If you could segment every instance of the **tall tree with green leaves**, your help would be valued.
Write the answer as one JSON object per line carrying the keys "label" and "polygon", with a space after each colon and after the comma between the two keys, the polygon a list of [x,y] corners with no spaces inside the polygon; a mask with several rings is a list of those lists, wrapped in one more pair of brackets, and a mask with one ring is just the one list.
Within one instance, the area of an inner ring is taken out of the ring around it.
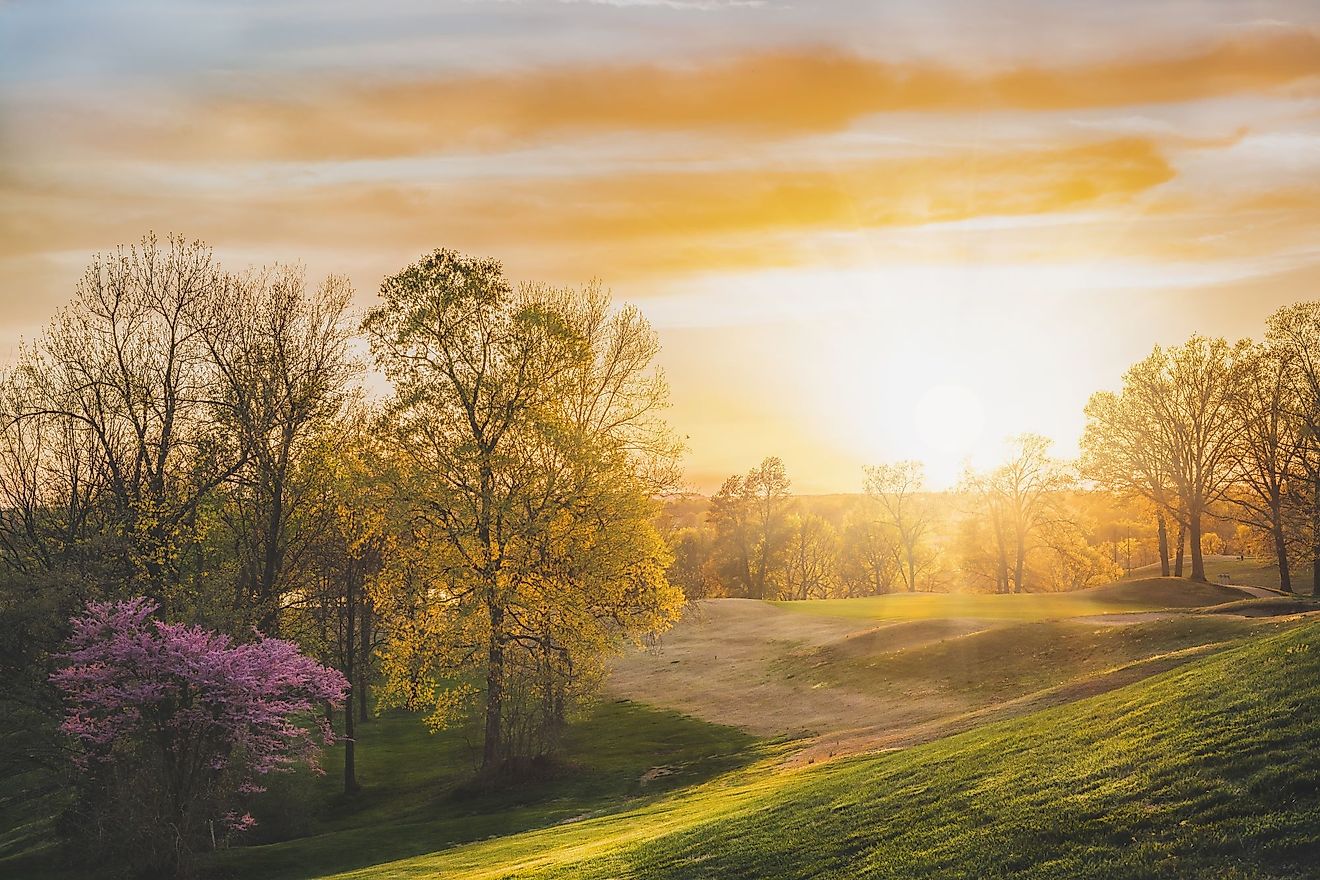
{"label": "tall tree with green leaves", "polygon": [[379,304],[364,322],[377,364],[395,385],[382,427],[405,475],[401,491],[411,500],[412,538],[403,549],[405,574],[394,581],[411,598],[383,603],[411,609],[386,651],[386,696],[430,711],[433,724],[444,724],[470,707],[480,718],[483,767],[488,773],[549,748],[570,706],[600,677],[602,659],[622,641],[665,628],[681,608],[682,594],[664,578],[670,556],[654,525],[655,497],[670,477],[680,448],[661,418],[668,390],[653,362],[659,346],[654,332],[635,308],[611,309],[608,296],[598,289],[566,290],[508,284],[498,263],[441,249],[384,281]]}

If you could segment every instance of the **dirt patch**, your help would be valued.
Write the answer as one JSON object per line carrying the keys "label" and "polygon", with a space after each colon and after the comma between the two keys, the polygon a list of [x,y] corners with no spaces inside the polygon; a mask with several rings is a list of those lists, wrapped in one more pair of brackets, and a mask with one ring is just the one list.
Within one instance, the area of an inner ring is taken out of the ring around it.
{"label": "dirt patch", "polygon": [[966,731],[982,725],[1021,716],[1047,708],[1102,694],[1169,670],[1224,647],[1221,643],[1191,648],[1136,662],[1114,670],[953,716],[940,718],[899,730],[890,725],[856,728],[823,735],[789,757],[785,764],[797,766],[868,751],[892,750],[910,747]]}
{"label": "dirt patch", "polygon": [[1201,614],[1232,615],[1247,617],[1273,617],[1315,613],[1320,612],[1320,602],[1305,598],[1288,598],[1271,593],[1269,598],[1248,599],[1203,609]]}
{"label": "dirt patch", "polygon": [[1186,612],[1153,611],[1155,612],[1131,612],[1083,616],[1072,619],[1080,623],[1108,626],[1118,626],[1131,625],[1154,621],[1186,616]]}
{"label": "dirt patch", "polygon": [[[809,762],[870,750],[901,748],[1121,687],[1217,649],[1234,634],[1204,633],[1210,643],[1162,652],[1147,640],[1160,634],[1134,630],[1133,649],[1148,652],[1119,667],[1096,666],[1096,654],[1106,643],[1084,636],[1100,627],[1124,627],[1168,619],[1203,620],[1194,609],[1103,614],[1035,623],[959,618],[905,621],[877,626],[874,621],[801,614],[753,600],[713,600],[694,604],[675,627],[649,647],[616,659],[605,687],[613,695],[682,712],[712,722],[736,726],[759,736],[802,736],[809,741],[792,761]],[[1022,672],[1024,652],[1032,662],[1057,665],[1058,676],[1035,676]]]}
{"label": "dirt patch", "polygon": [[989,629],[994,623],[980,619],[965,618],[906,621],[884,625],[852,634],[823,648],[821,653],[828,655],[830,659],[849,659],[920,646],[950,638],[959,637]]}
{"label": "dirt patch", "polygon": [[[908,647],[922,642],[915,631],[902,629],[906,624],[876,628],[873,622],[795,614],[755,600],[723,599],[694,603],[677,625],[651,646],[616,660],[605,687],[614,695],[683,712],[705,720],[736,726],[761,736],[808,734],[854,727],[866,719],[891,718],[898,724],[916,723],[937,714],[963,710],[967,707],[949,700],[909,701],[898,695],[890,699],[824,686],[782,664],[785,657],[827,645],[838,646],[853,636],[882,640],[884,630],[894,630]],[[937,625],[924,632],[927,641],[937,640],[945,629]]]}

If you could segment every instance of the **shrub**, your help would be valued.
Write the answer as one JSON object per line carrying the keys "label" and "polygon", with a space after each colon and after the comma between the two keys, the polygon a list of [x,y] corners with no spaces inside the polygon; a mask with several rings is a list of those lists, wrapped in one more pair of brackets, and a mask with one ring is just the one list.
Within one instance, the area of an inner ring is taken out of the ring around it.
{"label": "shrub", "polygon": [[52,680],[64,696],[66,710],[61,729],[74,740],[80,798],[65,827],[96,844],[92,851],[114,854],[148,874],[189,874],[194,850],[248,830],[255,822],[245,806],[266,775],[306,764],[317,770],[317,751],[335,738],[325,719],[313,719],[316,706],[343,699],[348,684],[339,672],[321,666],[286,641],[262,637],[243,643],[200,627],[168,623],[153,617],[159,606],[146,598],[92,604],[71,621],[73,635]]}

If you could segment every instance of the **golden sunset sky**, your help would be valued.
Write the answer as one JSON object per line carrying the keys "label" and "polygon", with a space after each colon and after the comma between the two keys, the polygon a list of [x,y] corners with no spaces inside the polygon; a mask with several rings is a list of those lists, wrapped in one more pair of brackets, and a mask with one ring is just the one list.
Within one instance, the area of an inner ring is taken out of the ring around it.
{"label": "golden sunset sky", "polygon": [[1320,296],[1320,2],[1292,2],[907,2],[655,0],[482,2],[294,0],[100,0],[0,1],[0,359],[8,360],[68,298],[89,255],[156,230],[206,239],[230,268],[275,260],[304,262],[312,276],[347,273],[366,308],[383,276],[440,245],[502,259],[510,277],[572,284],[597,277],[621,300],[638,303],[660,332],[673,396],[672,423],[689,439],[688,480],[703,491],[770,454],[781,455],[799,492],[859,491],[863,463],[919,456],[937,487],[952,483],[966,455],[985,464],[1002,436],[1030,430],[1054,437],[1060,455],[1075,454],[1085,400],[1158,342],[1176,343],[1192,332],[1258,336],[1265,315],[1283,303]]}

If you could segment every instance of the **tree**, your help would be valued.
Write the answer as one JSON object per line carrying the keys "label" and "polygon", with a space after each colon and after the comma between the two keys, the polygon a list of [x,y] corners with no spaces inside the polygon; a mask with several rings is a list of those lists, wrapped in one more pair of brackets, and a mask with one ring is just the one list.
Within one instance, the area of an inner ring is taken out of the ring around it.
{"label": "tree", "polygon": [[836,580],[838,537],[833,527],[817,514],[794,517],[791,521],[784,574],[785,595],[788,599],[828,598]]}
{"label": "tree", "polygon": [[1230,499],[1244,515],[1243,521],[1268,533],[1279,571],[1280,588],[1291,593],[1292,587],[1287,533],[1290,488],[1301,467],[1306,450],[1302,435],[1303,421],[1296,416],[1299,408],[1293,397],[1297,390],[1293,381],[1293,366],[1283,352],[1273,347],[1257,345],[1244,350],[1238,391],[1233,401],[1233,415],[1237,423],[1238,446],[1235,455],[1239,463],[1237,474],[1242,490],[1232,492]]}
{"label": "tree", "polygon": [[1309,501],[1305,506],[1309,514],[1310,552],[1312,567],[1312,593],[1320,597],[1320,302],[1304,302],[1281,309],[1272,315],[1267,323],[1266,344],[1287,367],[1287,392],[1285,398],[1291,419],[1295,421],[1296,439],[1299,448],[1295,459],[1306,481],[1310,483]]}
{"label": "tree", "polygon": [[63,731],[77,743],[82,774],[84,830],[95,842],[118,850],[122,856],[183,875],[208,823],[217,822],[240,833],[254,823],[249,813],[239,812],[246,797],[261,790],[260,777],[304,763],[316,768],[317,748],[334,740],[328,725],[305,723],[318,702],[341,700],[348,684],[340,673],[314,663],[289,642],[265,638],[241,644],[210,630],[152,619],[160,605],[141,597],[124,601],[89,604],[84,613],[71,621],[72,635],[53,680],[66,699]]}
{"label": "tree", "polygon": [[[358,792],[356,724],[366,718],[372,658],[380,642],[371,596],[373,586],[382,573],[397,538],[401,517],[390,486],[396,482],[381,443],[371,436],[372,414],[356,405],[323,431],[305,457],[315,491],[305,499],[308,521],[316,524],[315,532],[306,539],[304,567],[309,577],[292,609],[296,623],[304,617],[302,643],[318,645],[318,654],[341,671],[348,683],[343,705],[345,742],[344,787],[346,795]],[[355,716],[354,697],[359,703]]]}
{"label": "tree", "polygon": [[893,543],[894,536],[891,530],[886,529],[871,516],[855,512],[846,521],[840,540],[839,559],[839,582],[847,596],[881,595],[891,592],[900,578],[897,561],[901,555]]}
{"label": "tree", "polygon": [[744,477],[730,476],[712,499],[709,519],[715,531],[715,552],[717,564],[727,581],[737,584],[741,594],[749,598],[772,599],[778,597],[789,530],[790,481],[780,458],[771,456],[766,458]]}
{"label": "tree", "polygon": [[668,580],[680,588],[688,601],[711,598],[720,594],[720,580],[711,563],[714,535],[709,528],[686,527],[678,530],[669,535],[667,539],[675,558],[667,573]]}
{"label": "tree", "polygon": [[1085,408],[1087,423],[1081,442],[1080,472],[1087,479],[1120,496],[1136,497],[1147,501],[1155,510],[1162,577],[1171,574],[1167,515],[1174,515],[1178,524],[1178,576],[1182,575],[1181,564],[1183,538],[1181,513],[1170,472],[1172,456],[1161,442],[1164,438],[1155,419],[1155,413],[1134,393],[1115,394],[1105,391],[1092,394]]}
{"label": "tree", "polygon": [[1056,518],[1054,504],[1062,492],[1071,487],[1072,479],[1066,468],[1048,454],[1051,441],[1039,435],[1025,434],[1010,439],[1008,460],[993,471],[980,474],[970,471],[963,478],[961,490],[975,505],[974,516],[988,522],[993,541],[994,577],[997,592],[1023,592],[1026,588],[1027,556],[1040,532]]}
{"label": "tree", "polygon": [[865,469],[867,495],[880,510],[882,526],[893,530],[895,538],[891,545],[898,554],[898,569],[908,591],[914,593],[921,578],[930,571],[935,562],[935,555],[926,544],[931,525],[930,506],[921,494],[924,482],[924,468],[918,461],[903,461],[893,464],[870,466]]}
{"label": "tree", "polygon": [[1223,498],[1234,482],[1240,426],[1233,412],[1242,382],[1243,363],[1249,346],[1245,341],[1232,346],[1224,340],[1193,336],[1183,345],[1167,349],[1157,347],[1150,356],[1132,367],[1124,376],[1124,396],[1131,394],[1143,411],[1150,413],[1151,441],[1166,457],[1167,474],[1178,494],[1187,523],[1192,565],[1191,579],[1206,581],[1202,549],[1202,521],[1210,506]]}
{"label": "tree", "polygon": [[353,291],[343,279],[331,277],[309,295],[301,269],[276,266],[231,281],[214,302],[216,318],[206,322],[206,341],[219,375],[222,423],[234,446],[230,456],[243,462],[227,482],[228,495],[220,510],[229,527],[237,554],[235,603],[263,632],[278,633],[283,597],[298,586],[298,576],[309,541],[314,540],[320,525],[301,521],[315,489],[315,471],[302,463],[318,436],[343,410],[355,368],[348,355],[350,331],[343,318]]}
{"label": "tree", "polygon": [[80,448],[51,451],[68,470],[62,480],[71,491],[79,473],[92,466],[97,472],[88,485],[100,501],[103,528],[117,539],[112,550],[119,583],[146,590],[168,608],[196,600],[183,595],[182,559],[195,547],[198,510],[214,489],[234,475],[244,462],[246,451],[230,442],[219,426],[231,419],[205,342],[215,322],[228,318],[214,308],[230,282],[202,243],[172,238],[163,243],[150,235],[138,245],[95,258],[78,285],[76,297],[33,347],[22,353],[17,380],[22,393],[13,403],[11,422],[32,423],[62,447],[75,442]]}
{"label": "tree", "polygon": [[399,623],[387,649],[385,694],[397,702],[431,709],[432,724],[447,724],[473,701],[482,720],[482,767],[487,773],[548,750],[571,702],[584,696],[601,673],[602,658],[622,640],[665,628],[676,615],[683,597],[663,577],[670,558],[654,525],[655,497],[672,473],[679,448],[659,416],[667,402],[667,386],[652,365],[659,346],[654,333],[636,309],[611,310],[608,297],[598,289],[562,290],[533,286],[512,290],[498,263],[440,250],[384,281],[379,304],[364,322],[377,364],[396,386],[382,425],[401,467],[415,537],[405,546],[394,583],[404,596],[384,597],[377,607],[415,608],[420,614]]}
{"label": "tree", "polygon": [[[1040,574],[1042,581],[1060,590],[1077,590],[1117,580],[1124,571],[1118,563],[1087,541],[1084,531],[1072,520],[1061,517],[1048,519],[1040,529],[1039,540],[1038,565],[1043,569]],[[1130,552],[1132,540],[1125,537],[1125,554]]]}

